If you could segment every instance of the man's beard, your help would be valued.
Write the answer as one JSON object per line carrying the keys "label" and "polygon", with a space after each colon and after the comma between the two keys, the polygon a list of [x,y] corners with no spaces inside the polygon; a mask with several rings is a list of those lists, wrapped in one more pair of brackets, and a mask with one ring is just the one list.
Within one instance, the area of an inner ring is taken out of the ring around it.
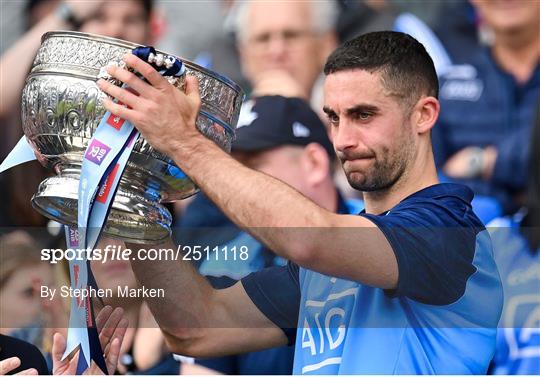
{"label": "man's beard", "polygon": [[[356,171],[348,172],[344,170],[349,183],[354,189],[365,192],[381,191],[391,187],[401,178],[407,167],[408,162],[411,160],[411,156],[414,152],[414,146],[411,140],[403,140],[402,145],[396,150],[392,151],[387,147],[383,147],[377,154],[373,153],[375,161],[363,171]],[[347,160],[353,160],[356,158],[361,158],[361,156],[352,156],[340,156],[342,164]]]}

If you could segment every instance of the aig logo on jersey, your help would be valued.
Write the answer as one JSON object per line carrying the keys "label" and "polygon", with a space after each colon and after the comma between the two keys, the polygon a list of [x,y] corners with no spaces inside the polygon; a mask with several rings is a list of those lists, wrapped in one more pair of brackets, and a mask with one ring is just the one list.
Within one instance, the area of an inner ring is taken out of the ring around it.
{"label": "aig logo on jersey", "polygon": [[[310,290],[312,294],[303,302],[300,334],[301,338],[302,356],[305,361],[301,371],[302,374],[309,374],[321,369],[333,365],[338,368],[341,363],[344,343],[352,315],[352,310],[358,290],[358,284],[321,276],[320,280],[309,287],[315,288]],[[331,286],[329,290],[318,291],[317,286],[322,283],[321,279],[326,281],[326,286]]]}
{"label": "aig logo on jersey", "polygon": [[504,333],[509,349],[509,356],[513,359],[535,357],[540,357],[540,294],[530,294],[528,295],[520,295],[513,297],[508,301],[507,308],[504,319]]}

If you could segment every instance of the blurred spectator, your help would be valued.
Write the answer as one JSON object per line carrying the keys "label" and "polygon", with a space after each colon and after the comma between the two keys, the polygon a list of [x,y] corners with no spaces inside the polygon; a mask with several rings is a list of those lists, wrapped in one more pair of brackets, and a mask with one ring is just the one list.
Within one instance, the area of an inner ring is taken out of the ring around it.
{"label": "blurred spectator", "polygon": [[452,60],[459,62],[465,62],[469,60],[472,54],[481,48],[481,41],[479,37],[478,20],[477,12],[468,0],[455,0],[451,2],[446,2],[447,6],[442,8],[437,18],[433,29],[436,35],[441,41]]}
{"label": "blurred spectator", "polygon": [[526,175],[529,152],[529,143],[534,106],[540,94],[540,1],[518,1],[514,2],[473,0],[473,4],[484,27],[491,30],[494,37],[492,47],[473,51],[465,62],[454,61],[455,65],[441,77],[441,88],[440,93],[441,111],[438,123],[433,132],[434,152],[438,168],[452,180],[457,180],[469,185],[477,194],[492,197],[499,202],[505,213],[511,213],[519,207],[519,198],[526,186]]}
{"label": "blurred spectator", "polygon": [[23,231],[16,231],[0,236],[0,331],[5,334],[9,334],[13,329],[31,325],[38,325],[42,322],[41,301],[39,290],[41,285],[51,285],[53,280],[53,273],[50,264],[40,260],[40,246],[29,234]]}
{"label": "blurred spectator", "polygon": [[[437,22],[436,18],[440,11],[446,8],[448,4],[456,1],[457,0],[447,1],[436,1],[414,0],[386,0],[386,2],[400,13],[409,13],[413,14],[421,20],[427,25],[432,26]],[[376,4],[382,0],[365,0],[370,3]]]}
{"label": "blurred spectator", "polygon": [[229,78],[242,87],[247,92],[251,86],[241,71],[235,37],[228,22],[228,15],[235,0],[223,0],[182,3],[160,0],[158,3],[166,15],[170,25],[158,45],[160,49],[173,53]]}
{"label": "blurred spectator", "polygon": [[[233,156],[247,166],[270,175],[283,181],[323,207],[333,211],[348,212],[362,209],[358,202],[349,202],[350,210],[337,191],[332,180],[332,161],[334,157],[333,149],[328,139],[324,125],[306,102],[299,98],[287,98],[280,96],[262,96],[246,103],[243,108],[236,139],[233,145]],[[278,257],[270,250],[246,233],[238,229],[204,195],[200,194],[189,206],[180,224],[179,234],[184,229],[202,228],[201,234],[202,240],[191,239],[192,244],[206,244],[210,241],[213,245],[220,238],[225,239],[220,246],[228,248],[246,246],[250,249],[249,259],[245,261],[226,261],[212,256],[202,261],[198,269],[205,276],[220,276],[224,275],[237,280],[252,272],[278,265],[284,265],[286,261]],[[226,374],[292,374],[293,347],[284,347],[275,349],[216,359],[198,360],[199,364]],[[208,240],[208,233],[213,237]]]}
{"label": "blurred spectator", "polygon": [[375,31],[392,30],[396,15],[395,10],[386,0],[378,0],[374,1],[358,0],[354,1],[346,0],[339,0],[340,11],[336,29],[340,42],[344,42],[362,34]]}
{"label": "blurred spectator", "polygon": [[[327,57],[337,45],[337,37],[335,30],[339,9],[336,0],[322,0],[320,1],[254,2],[244,1],[235,1],[226,20],[227,25],[234,33],[238,50],[242,72],[251,86],[255,88],[264,87],[267,95],[282,95],[302,98],[309,101],[312,97],[313,88],[318,78],[322,73],[322,67]],[[206,60],[214,62],[220,59],[207,54]],[[176,208],[182,208],[187,202],[176,204]],[[250,94],[256,96],[262,95],[258,90]],[[322,105],[316,103],[313,108],[322,109]],[[288,92],[283,92],[285,87],[290,88]],[[213,65],[209,66],[214,69],[219,68]]]}
{"label": "blurred spectator", "polygon": [[232,17],[243,73],[254,87],[269,71],[283,70],[289,73],[300,85],[304,98],[309,100],[315,82],[321,73],[323,64],[330,53],[336,47],[337,41],[335,30],[338,13],[337,2],[328,0],[311,2],[299,1],[275,2],[236,2]]}
{"label": "blurred spectator", "polygon": [[[116,373],[125,374],[178,374],[179,365],[165,346],[164,339],[158,326],[146,305],[140,297],[117,297],[118,288],[136,289],[138,285],[129,262],[125,260],[108,260],[104,262],[100,260],[91,261],[91,267],[98,287],[102,289],[111,289],[114,297],[107,297],[103,299],[105,304],[122,308],[129,323],[121,349]],[[103,237],[97,246],[98,249],[105,250],[109,246],[109,250],[125,248],[124,243],[119,240]]]}
{"label": "blurred spectator", "polygon": [[540,331],[539,327],[540,299],[539,283],[540,273],[540,164],[540,101],[537,108],[537,116],[532,137],[528,194],[526,205],[517,215],[494,220],[489,226],[493,244],[494,254],[503,285],[505,300],[497,338],[497,346],[491,369],[492,374],[530,374],[534,375],[540,373]]}

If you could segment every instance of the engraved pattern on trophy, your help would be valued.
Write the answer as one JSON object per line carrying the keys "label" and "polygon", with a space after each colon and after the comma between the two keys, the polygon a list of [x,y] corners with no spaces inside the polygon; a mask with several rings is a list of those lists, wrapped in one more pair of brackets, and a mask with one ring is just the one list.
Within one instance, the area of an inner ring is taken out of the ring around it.
{"label": "engraved pattern on trophy", "polygon": [[[87,146],[105,111],[102,105],[103,94],[94,83],[101,68],[112,62],[118,62],[137,45],[115,39],[73,32],[52,32],[44,35],[22,95],[22,119],[24,132],[42,164],[55,170],[58,176],[49,178],[42,182],[32,200],[34,207],[44,215],[65,224],[76,224],[78,185],[82,158]],[[168,157],[153,149],[144,139],[140,138],[135,146],[117,191],[104,232],[134,242],[154,242],[164,238],[169,234],[172,217],[161,203],[183,199],[197,192],[196,186]],[[186,61],[187,73],[196,75],[199,79],[202,102],[201,110],[206,111],[210,116],[199,115],[196,124],[202,133],[229,152],[233,137],[219,123],[227,124],[232,130],[236,125],[243,96],[241,89],[229,80]],[[183,78],[175,80],[174,86],[182,90],[184,83]]]}
{"label": "engraved pattern on trophy", "polygon": [[[59,33],[53,33],[44,41],[34,61],[32,73],[42,72],[52,70],[81,75],[95,77],[101,68],[111,61],[119,61],[124,54],[129,53],[136,44],[124,43],[125,47],[109,44],[104,45],[102,41],[87,39],[80,37],[66,37]],[[241,96],[238,89],[234,89],[203,71],[192,63],[185,61],[188,74],[196,75],[199,80],[202,103],[202,109],[214,115],[229,125],[233,123],[237,108],[237,99]]]}

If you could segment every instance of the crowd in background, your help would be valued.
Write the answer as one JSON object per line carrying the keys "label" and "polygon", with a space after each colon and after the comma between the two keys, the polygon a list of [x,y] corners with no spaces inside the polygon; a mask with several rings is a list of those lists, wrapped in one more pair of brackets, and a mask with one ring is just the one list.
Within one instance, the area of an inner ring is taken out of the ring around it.
{"label": "crowd in background", "polygon": [[[0,160],[4,159],[22,135],[20,115],[20,94],[42,34],[48,30],[69,29],[110,36],[164,49],[238,81],[248,94],[239,122],[281,131],[300,119],[310,130],[319,149],[285,138],[268,145],[257,145],[257,134],[244,134],[233,147],[233,155],[246,165],[281,179],[323,207],[334,210],[335,196],[343,196],[358,211],[362,210],[361,194],[351,189],[336,162],[324,129],[327,120],[322,110],[322,68],[328,55],[341,43],[363,33],[384,30],[407,32],[423,43],[435,63],[440,84],[441,113],[432,135],[434,153],[441,181],[464,182],[476,192],[473,207],[492,234],[494,252],[505,290],[505,304],[491,373],[540,373],[540,298],[540,114],[540,0],[472,0],[436,1],[356,0],[297,2],[237,2],[230,0],[197,2],[136,0],[78,2],[74,0],[28,0],[26,4],[2,2],[2,28],[14,25],[3,17],[17,18],[24,29],[19,37],[2,41],[0,96]],[[52,224],[31,208],[31,198],[39,183],[51,173],[34,161],[0,175],[0,235],[0,333],[22,339],[39,347],[52,371],[52,334],[57,331],[66,333],[69,302],[41,300],[37,287],[44,285],[62,285],[68,280],[67,265],[48,265],[39,260],[39,250],[52,245],[63,247],[60,235],[46,231]],[[162,374],[192,373],[257,374],[291,374],[293,347],[208,360],[193,360],[171,354],[147,306],[139,300],[111,299],[107,304],[123,307],[130,324],[121,347],[116,372]],[[224,286],[235,280],[257,270],[285,262],[235,226],[201,193],[193,198],[170,207],[174,215],[175,229],[201,227],[226,229],[219,237],[219,244],[252,243],[257,251],[245,265],[201,263],[198,267],[206,276],[221,277],[212,284]],[[92,265],[98,286],[137,285],[127,261]],[[67,19],[59,9],[68,5],[74,18]],[[314,156],[306,166],[304,155]],[[201,242],[195,238],[184,242]]]}

